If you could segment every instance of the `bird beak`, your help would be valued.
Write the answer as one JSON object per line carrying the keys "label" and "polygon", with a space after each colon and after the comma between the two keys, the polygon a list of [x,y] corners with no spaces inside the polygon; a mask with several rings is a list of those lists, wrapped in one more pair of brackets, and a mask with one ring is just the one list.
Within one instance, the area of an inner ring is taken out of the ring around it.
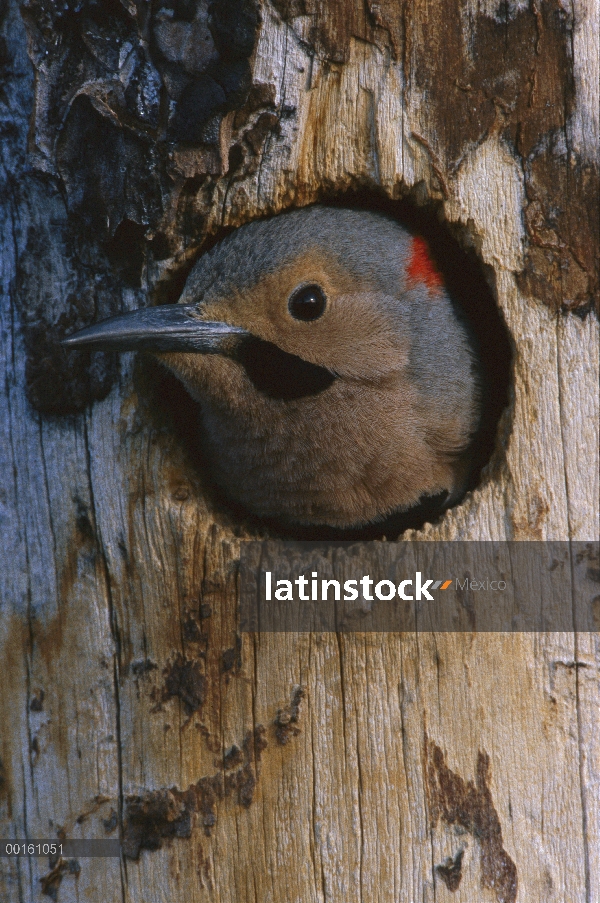
{"label": "bird beak", "polygon": [[94,345],[97,349],[125,351],[220,353],[225,354],[232,351],[242,337],[248,335],[247,331],[240,327],[221,322],[212,322],[199,319],[197,305],[168,304],[149,308],[145,308],[122,314],[85,328],[62,340],[62,344],[68,348],[79,348]]}

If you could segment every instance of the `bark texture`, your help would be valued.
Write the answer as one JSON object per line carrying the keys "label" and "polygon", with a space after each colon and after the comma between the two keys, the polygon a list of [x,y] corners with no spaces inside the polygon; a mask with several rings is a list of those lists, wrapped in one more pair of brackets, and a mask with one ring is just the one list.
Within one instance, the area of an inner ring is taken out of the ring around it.
{"label": "bark texture", "polygon": [[389,0],[218,0],[64,0],[7,0],[0,10],[1,358],[5,372],[0,395],[1,552],[0,837],[114,837],[122,830],[126,858],[48,864],[48,860],[0,860],[0,896],[3,900],[178,901],[345,901],[595,903],[600,885],[599,643],[597,634],[238,635],[235,568],[241,539],[261,533],[218,504],[186,441],[193,412],[175,384],[148,362],[102,355],[64,354],[57,342],[66,331],[114,312],[176,298],[194,260],[214,237],[251,219],[346,192],[432,204],[485,265],[513,345],[510,403],[500,422],[495,451],[477,489],[438,523],[417,534],[427,539],[598,539],[598,369],[597,270],[598,10],[593,0],[452,0],[443,4]]}

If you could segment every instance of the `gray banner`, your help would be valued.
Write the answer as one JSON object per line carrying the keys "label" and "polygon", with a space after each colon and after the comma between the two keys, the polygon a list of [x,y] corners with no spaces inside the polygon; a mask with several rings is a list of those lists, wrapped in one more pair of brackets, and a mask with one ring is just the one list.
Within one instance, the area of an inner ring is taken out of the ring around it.
{"label": "gray banner", "polygon": [[414,542],[323,543],[267,541],[242,543],[240,566],[240,618],[242,631],[419,631],[423,632],[600,631],[600,569],[599,542]]}

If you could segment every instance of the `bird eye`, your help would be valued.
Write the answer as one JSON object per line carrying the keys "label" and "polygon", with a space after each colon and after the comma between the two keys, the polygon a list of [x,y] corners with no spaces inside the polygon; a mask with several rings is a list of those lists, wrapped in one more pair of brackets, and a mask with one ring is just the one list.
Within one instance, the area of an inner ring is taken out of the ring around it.
{"label": "bird eye", "polygon": [[296,319],[304,321],[313,321],[320,317],[324,312],[326,305],[326,298],[321,288],[315,284],[301,286],[292,294],[289,300],[288,308],[292,316]]}

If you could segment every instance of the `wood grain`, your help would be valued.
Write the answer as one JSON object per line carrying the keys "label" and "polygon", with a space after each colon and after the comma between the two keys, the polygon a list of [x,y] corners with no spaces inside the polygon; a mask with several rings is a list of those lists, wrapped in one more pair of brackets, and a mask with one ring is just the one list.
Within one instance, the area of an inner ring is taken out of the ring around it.
{"label": "wood grain", "polygon": [[600,651],[597,634],[288,634],[238,635],[236,565],[241,540],[264,535],[217,504],[172,415],[169,388],[150,366],[125,355],[116,369],[99,357],[73,374],[56,349],[59,332],[113,311],[174,297],[201,245],[225,227],[353,189],[437,203],[441,215],[475,246],[490,276],[514,349],[510,405],[501,422],[496,450],[478,488],[420,538],[435,539],[598,539],[598,321],[595,315],[598,10],[591,1],[519,3],[265,2],[254,19],[250,0],[231,5],[246,24],[234,57],[250,78],[188,126],[203,140],[181,141],[185,92],[218,78],[219,34],[205,31],[207,3],[197,3],[193,60],[152,16],[147,3],[112,4],[103,22],[60,13],[47,0],[11,1],[0,15],[6,83],[3,95],[0,336],[4,377],[0,394],[1,552],[0,838],[115,837],[123,829],[133,859],[85,859],[52,871],[47,859],[0,860],[0,897],[6,901],[81,900],[135,903],[226,901],[382,901],[477,903],[595,903],[600,885],[600,750],[598,726]]}

